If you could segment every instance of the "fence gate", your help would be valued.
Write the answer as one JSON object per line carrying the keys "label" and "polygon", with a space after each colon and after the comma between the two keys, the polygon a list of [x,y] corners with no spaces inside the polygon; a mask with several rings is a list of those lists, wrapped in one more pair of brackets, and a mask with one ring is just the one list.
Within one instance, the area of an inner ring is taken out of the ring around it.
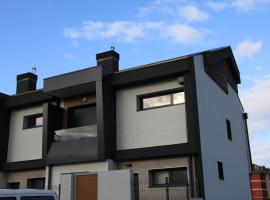
{"label": "fence gate", "polygon": [[95,174],[91,174],[89,175],[80,175],[76,177],[76,200],[97,200],[97,175]]}

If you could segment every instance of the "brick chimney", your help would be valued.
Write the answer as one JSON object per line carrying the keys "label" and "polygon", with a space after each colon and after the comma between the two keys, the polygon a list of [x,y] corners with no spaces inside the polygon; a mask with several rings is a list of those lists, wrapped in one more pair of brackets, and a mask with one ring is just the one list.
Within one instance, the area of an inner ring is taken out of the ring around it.
{"label": "brick chimney", "polygon": [[20,94],[36,90],[37,80],[38,76],[37,75],[30,72],[18,75],[17,76],[17,83],[16,94]]}
{"label": "brick chimney", "polygon": [[120,56],[116,51],[112,50],[111,50],[109,51],[108,51],[96,54],[96,57],[97,65],[101,65],[106,67],[110,69],[114,72],[120,71],[119,70],[119,62]]}

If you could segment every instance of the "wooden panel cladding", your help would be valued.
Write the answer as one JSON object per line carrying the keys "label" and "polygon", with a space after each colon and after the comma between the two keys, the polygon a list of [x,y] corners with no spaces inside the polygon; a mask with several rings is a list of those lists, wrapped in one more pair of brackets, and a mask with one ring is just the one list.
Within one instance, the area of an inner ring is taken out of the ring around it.
{"label": "wooden panel cladding", "polygon": [[64,109],[66,110],[71,107],[83,106],[84,105],[95,104],[96,102],[96,97],[92,95],[84,95],[80,96],[68,98],[65,98],[64,101]]}
{"label": "wooden panel cladding", "polygon": [[93,174],[89,175],[81,175],[77,176],[76,181],[76,200],[97,200],[97,176],[96,174]]}

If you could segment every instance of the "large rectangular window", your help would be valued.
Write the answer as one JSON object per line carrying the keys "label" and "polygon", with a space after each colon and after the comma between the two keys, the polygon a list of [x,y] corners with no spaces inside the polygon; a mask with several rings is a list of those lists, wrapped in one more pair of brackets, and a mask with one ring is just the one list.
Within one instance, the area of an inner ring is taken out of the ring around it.
{"label": "large rectangular window", "polygon": [[183,167],[179,168],[162,169],[158,169],[150,170],[149,173],[149,186],[152,187],[172,186],[186,186],[188,183],[187,169],[186,167]]}
{"label": "large rectangular window", "polygon": [[184,91],[177,91],[173,90],[175,91],[163,91],[155,93],[149,94],[139,95],[138,98],[138,110],[144,110],[169,106],[185,103],[185,100]]}
{"label": "large rectangular window", "polygon": [[229,120],[227,118],[226,120],[227,134],[228,139],[232,141],[232,137],[231,124]]}
{"label": "large rectangular window", "polygon": [[27,129],[41,127],[43,126],[43,115],[41,114],[34,114],[36,115],[26,116],[25,115],[24,120],[23,129]]}
{"label": "large rectangular window", "polygon": [[72,107],[68,109],[68,128],[83,127],[83,126],[94,125],[97,123],[96,118],[96,106],[94,105],[88,105],[86,106]]}
{"label": "large rectangular window", "polygon": [[219,178],[220,180],[224,180],[224,174],[223,167],[223,163],[219,161],[218,162],[218,172]]}
{"label": "large rectangular window", "polygon": [[8,190],[9,189],[19,189],[20,187],[20,182],[11,182],[7,183]]}
{"label": "large rectangular window", "polygon": [[45,178],[31,178],[33,179],[28,179],[27,182],[27,188],[30,189],[44,189],[45,187]]}

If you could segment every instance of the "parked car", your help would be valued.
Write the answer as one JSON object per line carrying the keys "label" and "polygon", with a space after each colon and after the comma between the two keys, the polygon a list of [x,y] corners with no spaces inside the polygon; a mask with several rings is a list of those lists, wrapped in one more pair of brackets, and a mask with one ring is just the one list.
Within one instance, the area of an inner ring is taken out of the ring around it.
{"label": "parked car", "polygon": [[0,189],[0,200],[59,200],[57,196],[54,191],[49,190],[45,190],[27,189]]}

